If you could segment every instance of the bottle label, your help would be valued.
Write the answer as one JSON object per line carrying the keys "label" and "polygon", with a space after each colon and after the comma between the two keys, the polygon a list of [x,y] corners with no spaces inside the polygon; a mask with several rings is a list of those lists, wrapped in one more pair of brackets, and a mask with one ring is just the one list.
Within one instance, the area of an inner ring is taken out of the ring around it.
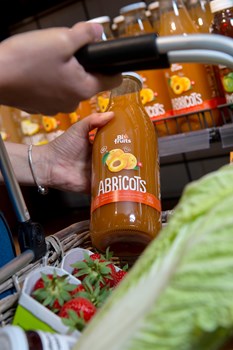
{"label": "bottle label", "polygon": [[172,64],[170,69],[165,74],[167,79],[169,88],[169,92],[171,99],[173,110],[174,115],[181,114],[215,108],[220,104],[224,102],[223,98],[219,97],[216,83],[213,79],[211,69],[206,65],[192,64],[188,65],[184,64]]}
{"label": "bottle label", "polygon": [[220,67],[219,65],[220,70],[220,74],[223,88],[224,90],[226,101],[227,104],[232,104],[233,102],[233,71],[226,67],[221,65]]}
{"label": "bottle label", "polygon": [[37,331],[40,337],[43,349],[44,350],[71,350],[75,344],[76,344],[77,340],[75,337],[57,334],[49,333],[45,332]]}
{"label": "bottle label", "polygon": [[[144,165],[138,160],[134,154],[125,151],[119,148],[115,148],[107,152],[105,152],[102,158],[102,164],[112,173],[117,175],[110,176],[100,180],[98,186],[97,196],[92,201],[91,212],[104,205],[114,202],[123,202],[127,201],[141,203],[152,207],[160,212],[161,210],[160,201],[152,194],[147,192],[147,181],[137,174],[136,176],[134,172],[131,176],[130,171],[137,171],[138,169]],[[126,145],[131,143],[131,139],[126,135],[122,134],[123,135],[117,135],[113,142],[116,144],[122,144]],[[127,175],[123,174],[116,174],[124,170],[128,170],[129,172]],[[103,152],[107,149],[103,148]]]}

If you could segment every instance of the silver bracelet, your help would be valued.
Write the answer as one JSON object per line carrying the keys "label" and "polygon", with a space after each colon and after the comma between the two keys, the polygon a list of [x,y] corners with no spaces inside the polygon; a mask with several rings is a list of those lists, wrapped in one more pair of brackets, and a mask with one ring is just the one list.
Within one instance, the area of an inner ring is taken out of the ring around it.
{"label": "silver bracelet", "polygon": [[34,181],[38,188],[38,192],[43,195],[46,195],[48,192],[48,188],[46,187],[41,186],[37,181],[34,171],[32,159],[32,146],[34,145],[30,144],[28,148],[28,160],[32,176],[34,180]]}

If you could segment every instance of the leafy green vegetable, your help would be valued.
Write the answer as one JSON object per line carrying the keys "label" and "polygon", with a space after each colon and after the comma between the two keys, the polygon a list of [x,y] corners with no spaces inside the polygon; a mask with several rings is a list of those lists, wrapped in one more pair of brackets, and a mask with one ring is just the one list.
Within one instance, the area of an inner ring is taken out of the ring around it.
{"label": "leafy green vegetable", "polygon": [[168,225],[143,253],[129,273],[88,326],[77,344],[74,350],[88,350],[92,348],[96,350],[208,350],[221,349],[222,345],[233,333],[233,166],[229,165],[187,186],[177,207]]}

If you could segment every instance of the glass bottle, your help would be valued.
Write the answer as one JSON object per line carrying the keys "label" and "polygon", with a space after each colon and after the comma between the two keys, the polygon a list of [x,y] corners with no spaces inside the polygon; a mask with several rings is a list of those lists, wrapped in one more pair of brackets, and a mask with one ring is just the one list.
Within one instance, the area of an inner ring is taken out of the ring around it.
{"label": "glass bottle", "polygon": [[17,111],[18,116],[17,120],[20,126],[21,131],[22,135],[22,140],[20,141],[24,144],[27,144],[40,145],[48,143],[47,133],[43,126],[42,115],[38,114],[30,114],[24,111],[20,110]]}
{"label": "glass bottle", "polygon": [[124,16],[120,15],[113,18],[113,24],[115,27],[115,38],[122,37],[124,36],[125,32],[124,20]]}
{"label": "glass bottle", "polygon": [[160,22],[159,4],[159,1],[154,1],[148,5],[148,10],[150,10],[151,14],[151,19],[152,25],[154,29],[154,31],[158,34],[159,34]]}
{"label": "glass bottle", "polygon": [[212,16],[210,8],[210,4],[208,0],[188,0],[186,4],[189,13],[191,18],[193,21],[199,32],[204,33],[209,33],[210,29],[210,25],[212,21],[213,16]]}
{"label": "glass bottle", "polygon": [[76,337],[40,331],[28,330],[24,330],[18,326],[7,325],[0,330],[0,342],[2,350],[64,350],[70,350],[73,348],[77,341]]}
{"label": "glass bottle", "polygon": [[[172,107],[166,84],[163,70],[159,69],[160,70],[148,70],[137,72],[143,78],[143,88],[140,93],[142,101],[149,116],[155,124],[159,137],[177,133],[177,125],[174,119],[166,120],[173,115]],[[148,33],[154,33],[152,26],[145,13],[146,9],[146,4],[143,2],[139,2],[121,8],[120,12],[125,18],[125,36],[133,36],[142,35]]]}
{"label": "glass bottle", "polygon": [[41,116],[42,124],[43,129],[46,134],[47,139],[49,142],[53,140],[60,135],[71,126],[71,120],[69,116],[69,114],[63,113],[57,113],[57,114],[53,116],[49,116],[43,115]]}
{"label": "glass bottle", "polygon": [[97,132],[93,145],[92,164],[92,187],[91,220],[90,229],[93,246],[104,252],[108,246],[116,254],[125,256],[138,255],[145,247],[158,233],[161,228],[159,170],[157,136],[153,125],[141,102],[140,93],[142,82],[138,73],[123,73],[123,81],[120,86],[112,90],[108,111],[114,111],[115,117]]}
{"label": "glass bottle", "polygon": [[0,133],[3,141],[8,141],[12,142],[21,143],[22,141],[22,132],[18,122],[18,111],[14,108],[2,105],[0,107]]}
{"label": "glass bottle", "polygon": [[[182,132],[197,130],[208,127],[219,125],[220,121],[220,115],[217,106],[222,103],[222,99],[219,95],[217,84],[213,83],[212,77],[204,64],[194,63],[178,63],[172,63],[170,69],[165,70],[167,84],[173,107],[173,111],[175,115],[180,115],[188,113],[193,113],[187,117],[178,118],[179,125]],[[183,35],[194,34],[198,32],[182,0],[163,0],[160,4],[160,36]],[[195,112],[205,111],[200,114]]]}
{"label": "glass bottle", "polygon": [[[228,37],[233,38],[233,0],[222,0],[220,1],[214,0],[210,2],[211,11],[213,14],[213,20],[210,29],[211,33],[223,35]],[[233,104],[233,71],[227,67],[221,65],[219,67],[219,71],[222,84],[227,104]]]}
{"label": "glass bottle", "polygon": [[[103,91],[92,97],[89,101],[90,103],[93,107],[94,111],[101,112],[105,112],[107,108],[109,101],[110,91]],[[113,40],[114,38],[113,31],[112,33],[111,26],[111,20],[109,16],[100,16],[102,17],[97,17],[90,20],[87,22],[93,22],[101,24],[103,28],[102,39],[101,38],[102,41]],[[90,132],[89,137],[92,143],[96,133],[96,129],[95,129]]]}

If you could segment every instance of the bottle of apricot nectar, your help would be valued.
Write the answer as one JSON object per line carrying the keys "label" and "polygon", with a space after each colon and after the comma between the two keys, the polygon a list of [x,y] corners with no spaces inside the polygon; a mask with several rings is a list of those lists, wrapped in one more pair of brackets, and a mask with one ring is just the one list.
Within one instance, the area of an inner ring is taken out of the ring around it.
{"label": "bottle of apricot nectar", "polygon": [[123,80],[121,85],[111,91],[110,100],[108,111],[113,111],[115,116],[111,121],[97,132],[93,145],[92,166],[92,196],[90,229],[93,246],[104,252],[107,247],[119,256],[132,256],[139,255],[144,249],[158,234],[161,227],[161,219],[159,163],[157,137],[153,124],[145,110],[140,98],[140,91],[142,87],[142,79],[136,72],[123,73]]}

